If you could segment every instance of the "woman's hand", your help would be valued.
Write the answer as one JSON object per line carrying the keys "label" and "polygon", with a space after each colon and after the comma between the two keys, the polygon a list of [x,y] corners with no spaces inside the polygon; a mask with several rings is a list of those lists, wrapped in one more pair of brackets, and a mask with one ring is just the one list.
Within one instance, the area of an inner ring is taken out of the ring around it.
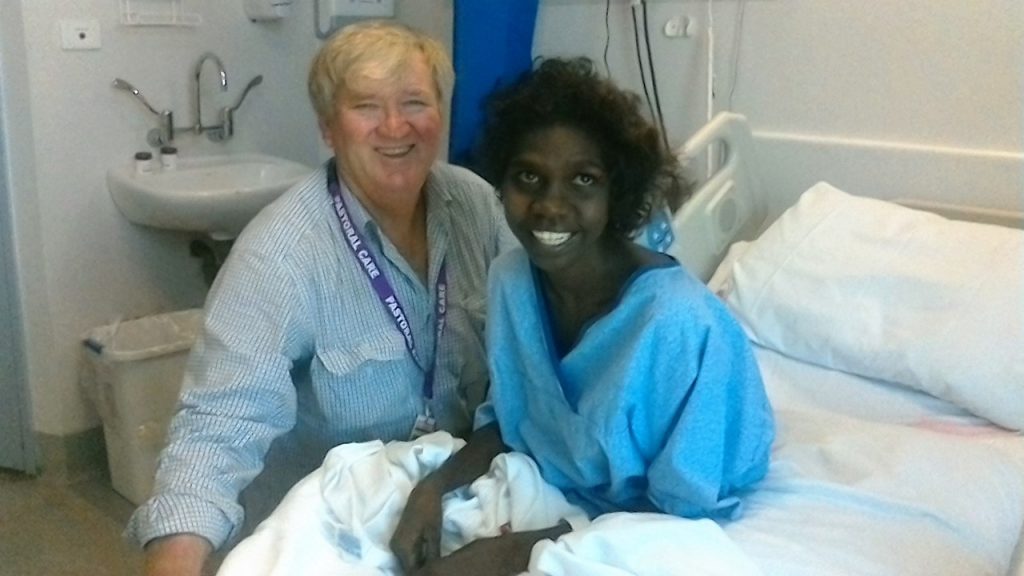
{"label": "woman's hand", "polygon": [[398,559],[404,571],[408,574],[439,557],[442,520],[442,510],[441,501],[444,490],[428,478],[416,486],[411,493],[396,529],[390,541],[390,547]]}
{"label": "woman's hand", "polygon": [[442,521],[441,496],[454,489],[469,484],[487,471],[493,458],[506,450],[496,422],[477,429],[464,447],[453,455],[436,470],[421,481],[412,491],[390,544],[404,571],[408,574],[422,567],[428,562],[439,557]]}
{"label": "woman's hand", "polygon": [[406,572],[412,576],[514,576],[527,570],[533,546],[538,542],[545,539],[555,539],[572,529],[564,522],[557,526],[543,530],[511,533],[496,537],[477,540],[446,557],[431,561],[418,571]]}

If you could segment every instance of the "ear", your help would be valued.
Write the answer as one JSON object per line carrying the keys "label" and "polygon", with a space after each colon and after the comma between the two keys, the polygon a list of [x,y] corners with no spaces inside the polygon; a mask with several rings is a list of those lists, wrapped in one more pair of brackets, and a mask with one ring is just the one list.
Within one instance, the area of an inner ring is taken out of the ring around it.
{"label": "ear", "polygon": [[334,148],[333,138],[330,125],[324,120],[319,120],[318,124],[322,140],[330,148]]}

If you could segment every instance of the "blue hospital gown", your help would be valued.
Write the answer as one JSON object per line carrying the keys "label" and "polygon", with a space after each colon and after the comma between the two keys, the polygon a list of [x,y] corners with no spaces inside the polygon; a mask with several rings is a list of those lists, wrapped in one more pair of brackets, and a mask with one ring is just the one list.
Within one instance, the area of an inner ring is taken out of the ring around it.
{"label": "blue hospital gown", "polygon": [[490,398],[477,412],[477,427],[497,419],[506,446],[533,456],[545,478],[593,516],[612,511],[659,511],[685,517],[734,517],[739,510],[737,492],[765,476],[774,434],[773,416],[755,360],[744,332],[717,298],[678,264],[649,268],[635,274],[614,309],[588,326],[574,348],[559,360],[544,298],[526,253],[520,247],[496,260],[490,272],[487,334],[491,379]]}

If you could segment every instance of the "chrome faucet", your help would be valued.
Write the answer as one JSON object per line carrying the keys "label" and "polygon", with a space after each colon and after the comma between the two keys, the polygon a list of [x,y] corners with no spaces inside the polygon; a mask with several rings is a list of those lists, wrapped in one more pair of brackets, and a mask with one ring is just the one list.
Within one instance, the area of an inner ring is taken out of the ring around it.
{"label": "chrome faucet", "polygon": [[[202,122],[200,80],[204,64],[207,60],[211,60],[216,64],[219,77],[219,82],[222,92],[227,92],[227,75],[223,64],[219,57],[211,52],[206,52],[200,56],[194,68],[194,100],[195,120],[193,129],[196,134],[201,134],[208,130],[219,130],[222,126],[203,126]],[[210,139],[215,139],[212,134]]]}
{"label": "chrome faucet", "polygon": [[147,134],[147,142],[154,147],[159,147],[167,145],[173,141],[175,130],[173,118],[173,112],[169,110],[157,111],[142,95],[132,84],[120,78],[115,78],[112,85],[115,88],[127,91],[131,94],[146,107],[149,111],[158,117],[159,121],[159,127],[151,129]]}
{"label": "chrome faucet", "polygon": [[234,120],[234,113],[241,105],[252,88],[262,83],[263,79],[263,75],[256,75],[246,86],[237,101],[233,106],[226,107],[222,109],[220,114],[221,124],[221,139],[225,140],[233,136]]}
{"label": "chrome faucet", "polygon": [[194,68],[194,92],[195,122],[192,129],[197,135],[205,132],[210,140],[219,142],[224,141],[232,137],[234,132],[234,113],[240,106],[252,88],[262,83],[263,75],[257,75],[246,85],[236,103],[232,106],[222,108],[219,114],[220,123],[212,126],[203,125],[202,121],[200,87],[200,79],[204,64],[208,60],[212,60],[217,67],[221,91],[227,91],[227,76],[225,68],[221,60],[211,52],[207,52],[201,55]]}
{"label": "chrome faucet", "polygon": [[220,142],[230,139],[234,132],[234,115],[252,89],[263,82],[263,75],[258,75],[248,82],[234,105],[221,108],[218,116],[220,123],[216,125],[204,125],[202,121],[200,81],[204,65],[207,60],[212,60],[216,66],[219,77],[219,84],[222,92],[227,92],[227,74],[222,61],[213,52],[205,52],[200,56],[193,69],[193,82],[195,119],[191,127],[180,129],[175,127],[173,111],[167,110],[159,111],[152,106],[132,84],[120,78],[114,78],[113,87],[130,93],[144,106],[159,119],[159,127],[151,129],[147,134],[147,142],[154,147],[161,147],[172,143],[176,134],[184,130],[193,132],[198,135],[205,133],[211,141]]}

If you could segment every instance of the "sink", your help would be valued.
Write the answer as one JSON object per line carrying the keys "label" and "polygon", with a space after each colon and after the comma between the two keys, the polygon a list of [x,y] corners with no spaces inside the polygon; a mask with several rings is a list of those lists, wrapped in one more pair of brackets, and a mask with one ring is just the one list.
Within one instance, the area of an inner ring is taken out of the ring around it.
{"label": "sink", "polygon": [[259,154],[229,154],[179,158],[175,169],[156,169],[152,174],[137,174],[133,164],[112,168],[107,171],[108,189],[115,204],[127,219],[137,224],[163,229],[204,233],[218,240],[234,238],[262,208],[313,171],[309,166],[281,158]]}

